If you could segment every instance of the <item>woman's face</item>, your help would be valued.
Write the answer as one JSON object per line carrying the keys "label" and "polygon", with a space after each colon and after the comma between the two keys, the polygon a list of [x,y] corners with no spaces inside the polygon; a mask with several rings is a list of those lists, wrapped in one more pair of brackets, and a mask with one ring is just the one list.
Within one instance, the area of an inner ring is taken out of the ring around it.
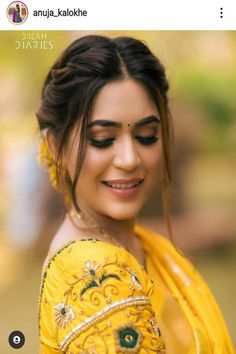
{"label": "woman's face", "polygon": [[[162,153],[161,130],[158,112],[156,106],[142,85],[131,79],[127,79],[110,83],[101,89],[95,101],[87,136],[88,143],[77,187],[77,196],[79,205],[84,212],[89,212],[93,216],[103,216],[118,220],[129,220],[136,217],[156,183],[160,174]],[[69,164],[69,172],[73,175],[76,158],[77,148],[75,143]]]}

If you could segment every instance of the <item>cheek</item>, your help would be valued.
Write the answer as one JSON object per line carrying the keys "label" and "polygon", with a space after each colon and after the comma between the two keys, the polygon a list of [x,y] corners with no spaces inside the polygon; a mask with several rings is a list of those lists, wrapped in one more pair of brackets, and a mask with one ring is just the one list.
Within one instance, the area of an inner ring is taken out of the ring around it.
{"label": "cheek", "polygon": [[148,151],[146,152],[144,157],[145,161],[145,166],[147,171],[151,174],[156,175],[160,171],[162,164],[162,150],[161,146],[159,146],[156,148],[149,152]]}
{"label": "cheek", "polygon": [[104,173],[109,166],[110,161],[109,156],[109,155],[104,149],[104,151],[93,149],[95,148],[88,147],[86,151],[86,152],[81,172],[81,177],[90,178],[94,178],[98,177]]}

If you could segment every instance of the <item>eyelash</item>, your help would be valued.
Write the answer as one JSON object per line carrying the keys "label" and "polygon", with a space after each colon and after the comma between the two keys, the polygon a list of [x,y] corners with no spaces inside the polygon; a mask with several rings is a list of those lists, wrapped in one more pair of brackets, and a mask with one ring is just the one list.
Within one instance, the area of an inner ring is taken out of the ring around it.
{"label": "eyelash", "polygon": [[[90,139],[90,145],[94,146],[98,148],[105,148],[112,145],[115,139],[114,138],[110,138],[108,139],[100,140]],[[136,139],[143,145],[149,145],[153,144],[159,140],[159,138],[155,136],[144,137],[140,136],[135,136],[135,140]]]}
{"label": "eyelash", "polygon": [[113,144],[113,141],[116,139],[110,138],[108,139],[100,140],[90,139],[90,143],[93,147],[94,146],[98,148],[104,148],[109,146]]}
{"label": "eyelash", "polygon": [[145,145],[149,145],[153,144],[158,141],[159,138],[156,136],[143,137],[141,136],[137,136],[135,137],[141,144]]}

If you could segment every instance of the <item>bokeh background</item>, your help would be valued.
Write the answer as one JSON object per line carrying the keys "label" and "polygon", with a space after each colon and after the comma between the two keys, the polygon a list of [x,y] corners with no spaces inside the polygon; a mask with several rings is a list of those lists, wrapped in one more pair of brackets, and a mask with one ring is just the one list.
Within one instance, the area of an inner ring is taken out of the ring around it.
{"label": "bokeh background", "polygon": [[[202,31],[189,32],[159,31],[129,31],[83,32],[60,31],[36,32],[6,31],[0,33],[0,93],[0,285],[0,349],[6,354],[15,352],[8,346],[8,336],[11,331],[18,329],[24,333],[26,338],[25,346],[18,351],[27,354],[38,353],[37,306],[42,263],[46,255],[48,246],[64,215],[62,203],[48,181],[47,173],[37,166],[37,147],[39,138],[35,113],[39,104],[42,84],[47,71],[63,49],[75,38],[89,33],[104,34],[109,36],[130,35],[145,41],[165,65],[170,83],[169,97],[175,126],[175,143],[173,155],[173,169],[174,177],[170,200],[174,241],[197,266],[208,283],[221,307],[235,344],[236,344],[236,304],[235,300],[236,288],[236,165],[236,36],[236,32]],[[139,219],[160,233],[167,234],[161,211],[160,193],[157,189]]]}

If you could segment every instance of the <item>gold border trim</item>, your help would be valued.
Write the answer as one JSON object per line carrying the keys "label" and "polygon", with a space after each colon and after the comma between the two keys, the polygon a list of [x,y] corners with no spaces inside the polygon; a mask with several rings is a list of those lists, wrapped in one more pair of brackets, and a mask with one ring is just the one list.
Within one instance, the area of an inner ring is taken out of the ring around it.
{"label": "gold border trim", "polygon": [[65,336],[63,341],[60,344],[60,351],[65,352],[72,341],[84,331],[88,329],[100,321],[106,318],[110,315],[117,311],[118,311],[130,306],[134,306],[151,305],[151,302],[149,298],[145,296],[135,296],[137,297],[132,297],[120,300],[113,303],[105,307],[101,310],[97,312],[92,316],[88,318],[79,324],[75,327]]}

